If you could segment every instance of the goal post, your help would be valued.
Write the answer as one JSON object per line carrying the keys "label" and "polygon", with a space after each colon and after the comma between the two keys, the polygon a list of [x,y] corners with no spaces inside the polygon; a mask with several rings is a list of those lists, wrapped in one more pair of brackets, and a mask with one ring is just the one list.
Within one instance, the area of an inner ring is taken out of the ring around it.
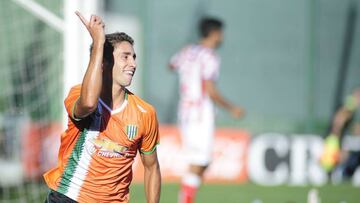
{"label": "goal post", "polygon": [[[63,99],[65,98],[71,87],[82,82],[82,78],[86,70],[88,63],[90,54],[89,50],[91,42],[91,39],[86,29],[81,23],[77,16],[76,17],[74,11],[78,10],[86,17],[90,16],[91,14],[98,13],[100,9],[99,8],[100,3],[96,0],[79,0],[75,1],[71,0],[65,0],[64,5],[64,22],[65,26],[64,33],[64,80]],[[63,125],[65,128],[67,120],[67,116],[65,112],[63,112]]]}

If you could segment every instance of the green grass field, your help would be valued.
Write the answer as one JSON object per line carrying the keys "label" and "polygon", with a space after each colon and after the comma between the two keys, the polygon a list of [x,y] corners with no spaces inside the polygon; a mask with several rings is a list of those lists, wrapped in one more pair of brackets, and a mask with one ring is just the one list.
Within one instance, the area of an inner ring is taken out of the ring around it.
{"label": "green grass field", "polygon": [[[274,203],[307,203],[307,195],[310,189],[315,188],[313,187],[297,187],[285,186],[267,187],[250,184],[233,185],[227,184],[222,185],[206,184],[198,191],[197,202],[200,203]],[[328,185],[320,187],[315,187],[318,190],[321,199],[321,203],[360,203],[360,188],[354,187],[348,184],[342,184],[340,185]],[[161,199],[161,203],[176,203],[177,199],[177,193],[179,188],[179,184],[164,184],[162,188]],[[131,188],[131,202],[136,203],[145,203],[146,201],[144,195],[142,184],[134,184]]]}
{"label": "green grass field", "polygon": [[[265,187],[249,183],[240,185],[228,184],[207,184],[202,186],[198,193],[197,199],[197,203],[307,203],[307,195],[310,189],[315,188],[310,186],[306,187],[276,186],[277,187]],[[342,184],[340,185],[328,185],[320,187],[315,187],[318,191],[321,199],[321,203],[360,203],[360,188],[351,186],[350,184]],[[9,196],[5,194],[3,190],[0,190],[0,203],[13,203],[24,202],[29,203],[42,202],[45,200],[48,190],[44,183],[34,185],[30,184],[24,185],[25,192],[19,193],[18,189],[13,188],[10,192]],[[176,203],[179,186],[178,184],[163,184],[161,196],[161,203]],[[131,187],[131,203],[146,203],[143,184],[133,184]]]}

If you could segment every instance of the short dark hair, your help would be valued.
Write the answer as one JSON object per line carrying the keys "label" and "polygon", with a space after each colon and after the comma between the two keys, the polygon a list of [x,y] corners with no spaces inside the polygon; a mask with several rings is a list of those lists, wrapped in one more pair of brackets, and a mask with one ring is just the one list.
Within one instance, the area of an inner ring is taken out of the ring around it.
{"label": "short dark hair", "polygon": [[[103,56],[103,60],[109,62],[109,63],[113,63],[113,56],[114,46],[118,43],[125,41],[129,42],[132,45],[134,45],[134,41],[132,37],[123,32],[113,32],[115,33],[106,34],[105,37],[104,49]],[[93,47],[93,43],[90,48],[90,54],[91,52]]]}
{"label": "short dark hair", "polygon": [[199,32],[200,36],[204,38],[204,37],[208,37],[211,32],[214,31],[218,31],[222,30],[223,26],[223,22],[219,19],[211,17],[205,17],[201,19],[199,23]]}

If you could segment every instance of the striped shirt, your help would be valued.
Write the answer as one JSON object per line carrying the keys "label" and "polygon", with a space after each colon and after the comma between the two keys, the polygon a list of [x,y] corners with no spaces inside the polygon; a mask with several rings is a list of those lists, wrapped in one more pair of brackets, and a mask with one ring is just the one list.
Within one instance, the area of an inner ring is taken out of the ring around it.
{"label": "striped shirt", "polygon": [[213,103],[204,89],[204,81],[209,80],[217,81],[220,67],[220,59],[213,49],[207,48],[200,45],[190,45],[187,46],[177,53],[171,58],[170,65],[176,70],[179,75],[180,100],[179,105],[179,120],[207,119],[200,116],[204,109],[209,109],[213,112]]}

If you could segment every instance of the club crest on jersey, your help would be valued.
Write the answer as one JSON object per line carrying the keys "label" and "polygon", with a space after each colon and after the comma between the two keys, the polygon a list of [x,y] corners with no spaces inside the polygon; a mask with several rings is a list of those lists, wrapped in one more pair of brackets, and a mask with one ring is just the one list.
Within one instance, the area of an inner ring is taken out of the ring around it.
{"label": "club crest on jersey", "polygon": [[127,125],[126,130],[127,136],[129,140],[133,140],[137,134],[138,130],[138,127],[135,125]]}

